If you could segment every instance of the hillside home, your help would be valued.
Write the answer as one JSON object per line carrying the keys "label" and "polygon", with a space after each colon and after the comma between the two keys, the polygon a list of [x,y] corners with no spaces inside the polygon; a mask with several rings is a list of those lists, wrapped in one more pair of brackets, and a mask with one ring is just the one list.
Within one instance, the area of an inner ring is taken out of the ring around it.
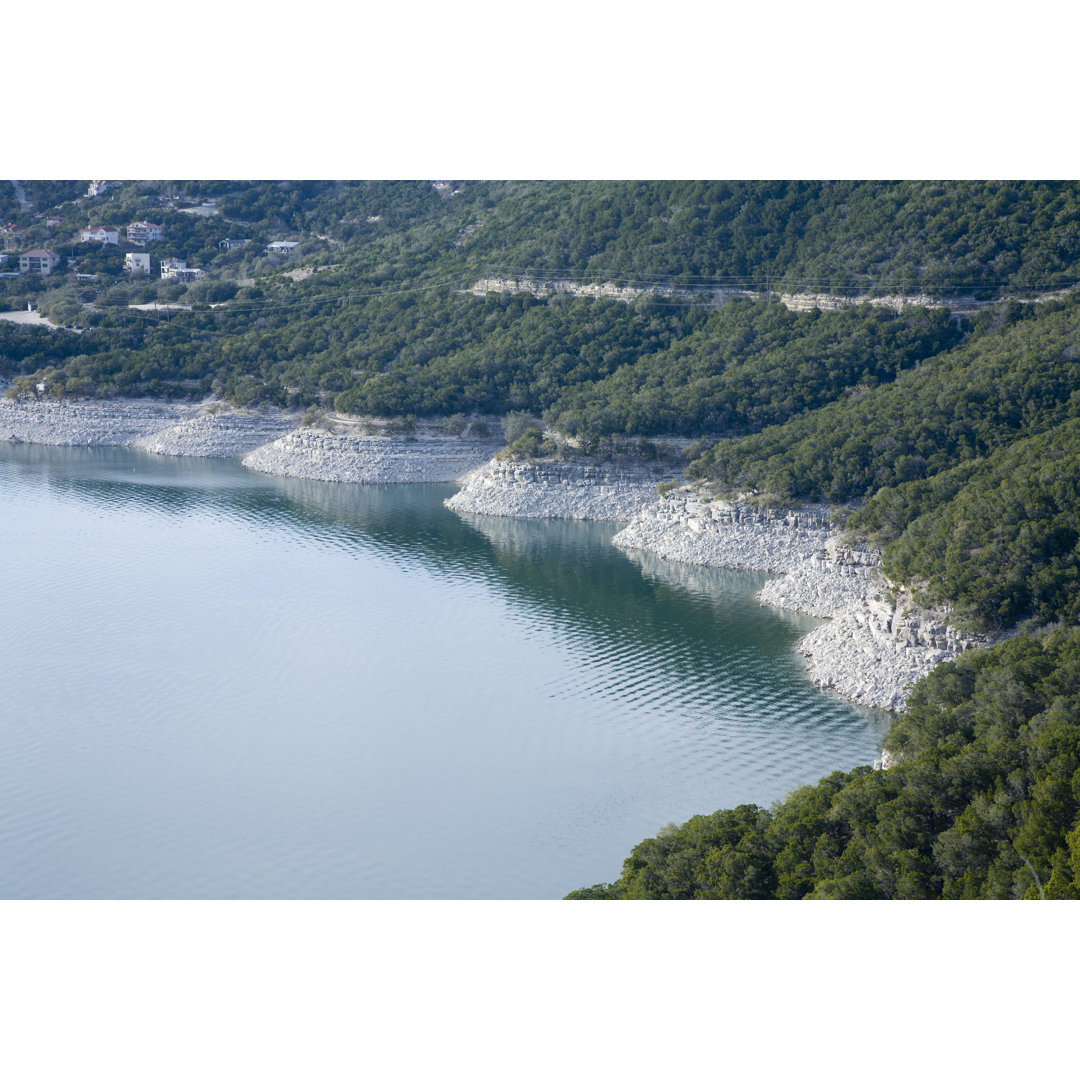
{"label": "hillside home", "polygon": [[43,276],[50,274],[60,262],[59,255],[48,249],[33,249],[20,255],[20,273],[35,273]]}
{"label": "hillside home", "polygon": [[170,258],[161,260],[161,279],[182,282],[189,282],[198,280],[206,274],[203,269],[188,268],[185,260]]}
{"label": "hillside home", "polygon": [[299,244],[299,242],[281,241],[277,241],[269,244],[265,250],[265,255],[282,254],[287,254],[292,252]]}
{"label": "hillside home", "polygon": [[134,274],[145,274],[149,275],[151,271],[151,258],[149,254],[143,253],[127,253],[125,256],[124,271]]}
{"label": "hillside home", "polygon": [[109,244],[118,245],[119,241],[119,231],[102,226],[94,226],[82,230],[80,234],[80,242],[84,243],[91,242],[98,242],[104,244]]}
{"label": "hillside home", "polygon": [[131,243],[138,245],[144,245],[149,242],[155,242],[163,240],[163,226],[145,221],[130,223],[126,228],[127,240]]}
{"label": "hillside home", "polygon": [[10,224],[0,225],[0,235],[3,241],[3,249],[7,251],[16,250],[22,246],[22,240],[26,230],[21,226],[11,223]]}
{"label": "hillside home", "polygon": [[87,197],[93,197],[102,194],[109,186],[109,182],[104,180],[92,180],[87,191]]}
{"label": "hillside home", "polygon": [[218,242],[219,249],[230,250],[240,247],[246,246],[250,241],[249,239],[236,239],[226,238]]}

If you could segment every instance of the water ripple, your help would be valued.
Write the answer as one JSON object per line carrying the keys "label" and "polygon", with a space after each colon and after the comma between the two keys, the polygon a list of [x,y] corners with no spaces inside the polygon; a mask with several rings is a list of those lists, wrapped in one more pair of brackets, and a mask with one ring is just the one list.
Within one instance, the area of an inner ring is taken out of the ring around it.
{"label": "water ripple", "polygon": [[872,760],[888,723],[813,688],[792,649],[814,621],[761,608],[753,596],[766,576],[677,566],[616,550],[610,524],[461,518],[442,507],[447,486],[359,487],[262,477],[231,462],[167,459],[118,450],[0,446],[0,670],[6,685],[0,728],[0,893],[4,897],[555,897],[578,885],[615,877],[630,846],[668,822],[744,802],[764,804],[827,772]]}

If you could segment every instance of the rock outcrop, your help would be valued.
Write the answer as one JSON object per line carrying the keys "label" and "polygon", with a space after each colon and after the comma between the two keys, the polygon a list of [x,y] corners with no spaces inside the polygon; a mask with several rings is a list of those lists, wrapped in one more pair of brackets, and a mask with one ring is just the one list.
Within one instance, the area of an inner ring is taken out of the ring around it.
{"label": "rock outcrop", "polygon": [[401,436],[397,435],[340,434],[302,428],[259,448],[242,457],[242,464],[253,470],[273,475],[352,483],[421,483],[454,482],[489,458],[501,439],[426,435]]}
{"label": "rock outcrop", "polygon": [[879,590],[850,606],[823,625],[814,629],[799,642],[798,652],[806,658],[808,673],[815,682],[859,703],[898,712],[903,711],[911,686],[941,663],[970,648],[988,643],[983,639],[965,638],[942,620],[942,613],[918,608],[905,592],[894,598]]}
{"label": "rock outcrop", "polygon": [[827,508],[813,505],[785,511],[754,508],[745,501],[706,501],[693,491],[685,488],[676,495],[655,501],[612,540],[618,546],[652,552],[665,558],[705,565],[772,571],[784,575],[765,584],[758,597],[764,603],[831,620],[804,636],[798,647],[813,681],[865,706],[902,712],[911,686],[940,663],[988,641],[964,637],[946,623],[943,612],[919,609],[906,592],[893,593],[880,570],[879,552],[845,546],[829,522]]}
{"label": "rock outcrop", "polygon": [[[610,299],[630,302],[642,297],[655,297],[667,299],[691,299],[718,304],[737,296],[757,300],[773,298],[792,311],[837,310],[860,304],[884,307],[899,311],[911,306],[947,309],[956,312],[976,310],[996,301],[978,301],[971,297],[952,297],[948,301],[925,294],[872,296],[868,294],[846,295],[804,292],[800,293],[766,292],[731,286],[702,285],[691,288],[655,285],[622,285],[612,282],[579,282],[567,279],[549,279],[522,276],[513,278],[488,277],[478,280],[470,291],[475,294],[526,292],[539,298],[562,294]],[[1037,299],[1054,298],[1048,294]]]}
{"label": "rock outcrop", "polygon": [[656,498],[656,484],[670,474],[662,469],[658,474],[650,468],[555,460],[551,459],[519,461],[495,458],[464,476],[462,489],[445,503],[448,507],[459,512],[511,517],[540,518],[570,518],[596,520],[628,521],[648,502]]}
{"label": "rock outcrop", "polygon": [[214,408],[150,435],[141,437],[133,444],[136,448],[160,455],[228,458],[239,457],[282,436],[297,426],[297,416],[276,411],[258,412],[244,410],[227,410]]}
{"label": "rock outcrop", "polygon": [[833,534],[826,507],[807,506],[795,511],[758,509],[745,502],[708,501],[691,489],[684,488],[648,504],[612,542],[617,546],[645,550],[669,559],[709,566],[737,568],[785,573],[820,553]]}
{"label": "rock outcrop", "polygon": [[109,400],[105,401],[41,402],[10,401],[0,397],[0,439],[58,446],[134,446],[139,439],[145,438],[198,414],[202,406],[154,401]]}

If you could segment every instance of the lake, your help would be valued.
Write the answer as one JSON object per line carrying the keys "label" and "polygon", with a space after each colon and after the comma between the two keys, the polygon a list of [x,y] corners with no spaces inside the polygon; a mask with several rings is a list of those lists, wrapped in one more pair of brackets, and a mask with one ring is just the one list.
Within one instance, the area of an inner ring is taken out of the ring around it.
{"label": "lake", "polygon": [[757,604],[763,574],[695,568],[618,550],[608,543],[617,524],[459,517],[441,504],[455,488],[443,485],[351,486],[262,476],[229,461],[162,457],[110,448],[55,448],[2,443],[0,449],[0,896],[7,898],[532,898],[556,898],[575,888],[615,879],[632,846],[670,822],[747,802],[768,805],[798,785],[874,760],[888,726],[887,715],[859,709],[811,685],[792,646],[816,621]]}

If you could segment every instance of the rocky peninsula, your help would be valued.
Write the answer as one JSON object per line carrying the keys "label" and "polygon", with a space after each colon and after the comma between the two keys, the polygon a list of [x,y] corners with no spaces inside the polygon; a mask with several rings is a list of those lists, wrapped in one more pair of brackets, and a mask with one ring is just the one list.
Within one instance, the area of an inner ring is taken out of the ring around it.
{"label": "rocky peninsula", "polygon": [[334,432],[301,429],[294,431],[247,454],[241,461],[245,467],[268,474],[349,483],[453,483],[488,459],[502,444],[501,437],[445,436],[429,429],[405,435]]}
{"label": "rocky peninsula", "polygon": [[160,455],[232,458],[240,457],[296,428],[297,419],[295,415],[271,410],[258,411],[211,408],[148,436],[137,439],[133,445],[138,449]]}
{"label": "rocky peninsula", "polygon": [[628,521],[636,515],[643,505],[655,497],[657,483],[671,475],[671,470],[661,467],[553,460],[507,460],[495,458],[464,476],[462,490],[446,501],[446,505],[457,512],[512,517]]}

